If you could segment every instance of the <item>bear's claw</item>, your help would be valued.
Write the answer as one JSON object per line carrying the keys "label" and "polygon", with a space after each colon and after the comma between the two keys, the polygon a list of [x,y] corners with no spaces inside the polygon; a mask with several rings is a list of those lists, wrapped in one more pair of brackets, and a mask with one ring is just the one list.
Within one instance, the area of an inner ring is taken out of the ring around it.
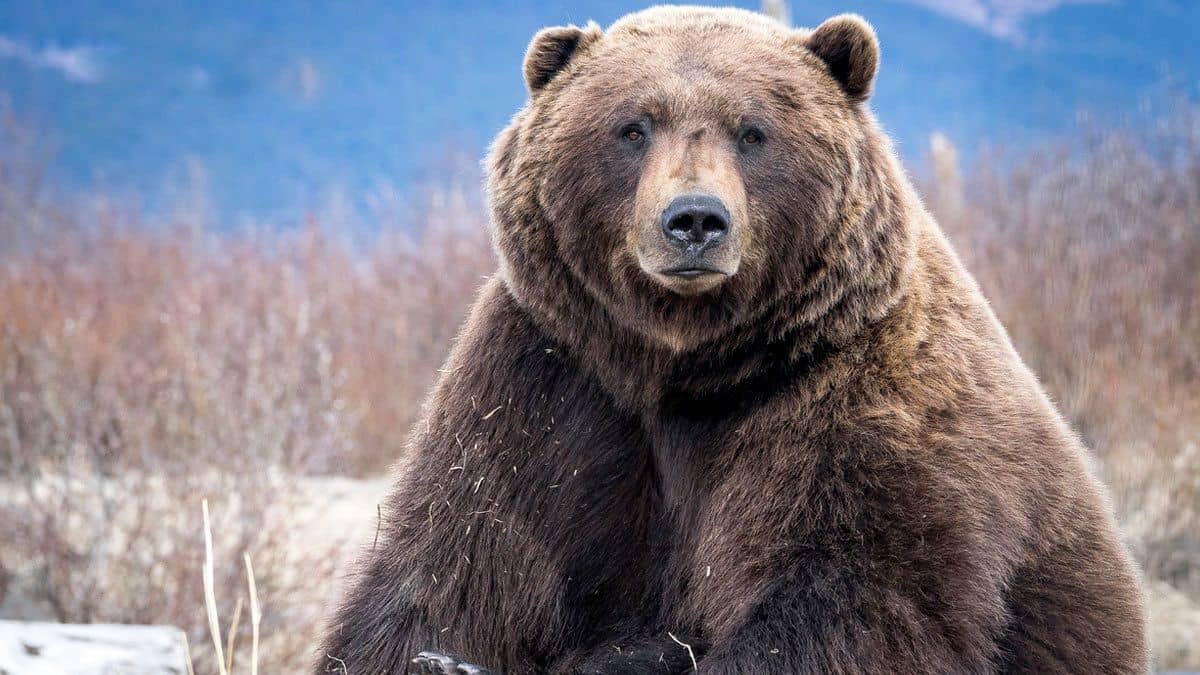
{"label": "bear's claw", "polygon": [[485,668],[465,662],[461,662],[454,658],[437,652],[422,651],[411,661],[418,668],[417,672],[429,675],[491,675],[491,671]]}

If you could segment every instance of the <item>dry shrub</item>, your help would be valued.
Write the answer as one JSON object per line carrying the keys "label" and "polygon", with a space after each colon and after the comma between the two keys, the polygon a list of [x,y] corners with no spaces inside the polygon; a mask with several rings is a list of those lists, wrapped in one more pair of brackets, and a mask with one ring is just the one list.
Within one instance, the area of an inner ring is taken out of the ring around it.
{"label": "dry shrub", "polygon": [[75,230],[30,253],[3,259],[0,283],[0,422],[7,420],[13,435],[0,444],[0,459],[9,464],[63,461],[76,445],[83,445],[100,462],[149,467],[201,459],[215,466],[241,461],[304,471],[362,475],[378,471],[397,455],[437,366],[444,357],[473,294],[493,264],[482,222],[476,211],[469,220],[429,216],[419,237],[381,236],[368,253],[358,253],[312,224],[300,231],[244,235],[196,235],[183,228],[158,233],[134,227],[108,227],[97,235]]}
{"label": "dry shrub", "polygon": [[[1195,603],[1200,602],[1200,219],[1200,108],[1182,104],[1173,118],[1122,130],[1083,130],[1078,139],[1038,150],[1015,159],[987,152],[966,178],[960,175],[953,147],[938,137],[931,146],[932,176],[924,187],[930,205],[979,282],[1015,343],[1097,457],[1099,472],[1112,489],[1125,534],[1155,589],[1165,584]],[[1200,666],[1200,650],[1171,645],[1159,666]],[[1184,620],[1169,614],[1154,617],[1156,634],[1172,634],[1159,624]]]}

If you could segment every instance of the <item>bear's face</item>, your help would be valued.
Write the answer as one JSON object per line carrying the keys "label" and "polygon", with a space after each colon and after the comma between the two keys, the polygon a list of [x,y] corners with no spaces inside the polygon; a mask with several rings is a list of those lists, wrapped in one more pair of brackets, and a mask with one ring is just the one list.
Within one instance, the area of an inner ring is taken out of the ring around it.
{"label": "bear's face", "polygon": [[[836,234],[863,134],[860,102],[867,97],[878,57],[874,34],[860,18],[838,16],[813,31],[790,30],[764,17],[741,11],[662,7],[631,15],[603,34],[597,26],[546,29],[533,39],[524,68],[532,100],[517,134],[523,174],[536,174],[536,200],[561,260],[575,277],[623,323],[681,349],[752,315],[756,305],[776,294],[797,290],[823,242]],[[493,188],[493,200],[506,195]]]}

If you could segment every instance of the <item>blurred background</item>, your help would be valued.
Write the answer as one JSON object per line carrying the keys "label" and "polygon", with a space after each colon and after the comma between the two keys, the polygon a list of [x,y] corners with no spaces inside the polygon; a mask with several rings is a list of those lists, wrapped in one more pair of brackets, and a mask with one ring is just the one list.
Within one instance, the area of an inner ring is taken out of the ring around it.
{"label": "blurred background", "polygon": [[[389,465],[397,456],[477,287],[493,268],[478,166],[488,143],[525,100],[520,64],[530,36],[542,26],[595,20],[603,25],[644,6],[626,2],[282,3],[0,0],[0,619],[176,625],[187,634],[197,672],[219,672],[201,573],[206,558],[200,500],[209,499],[213,545],[212,599],[225,661],[243,669],[252,631],[243,553],[252,558],[261,610],[263,672],[294,672],[307,663],[316,627],[357,549],[370,545]],[[884,53],[872,106],[915,181],[1026,358],[1095,455],[1095,469],[1110,487],[1125,536],[1145,571],[1157,668],[1200,670],[1200,40],[1200,4],[1186,0],[779,0],[741,4],[807,27],[844,10],[861,13],[876,26]]]}

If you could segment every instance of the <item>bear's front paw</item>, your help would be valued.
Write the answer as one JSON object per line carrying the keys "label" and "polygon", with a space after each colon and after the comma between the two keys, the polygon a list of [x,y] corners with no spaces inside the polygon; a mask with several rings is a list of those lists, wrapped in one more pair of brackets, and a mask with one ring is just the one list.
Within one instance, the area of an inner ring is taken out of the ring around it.
{"label": "bear's front paw", "polygon": [[460,661],[453,657],[436,652],[424,651],[418,654],[416,658],[412,659],[412,663],[416,666],[416,672],[432,675],[492,675],[490,670],[473,664]]}

